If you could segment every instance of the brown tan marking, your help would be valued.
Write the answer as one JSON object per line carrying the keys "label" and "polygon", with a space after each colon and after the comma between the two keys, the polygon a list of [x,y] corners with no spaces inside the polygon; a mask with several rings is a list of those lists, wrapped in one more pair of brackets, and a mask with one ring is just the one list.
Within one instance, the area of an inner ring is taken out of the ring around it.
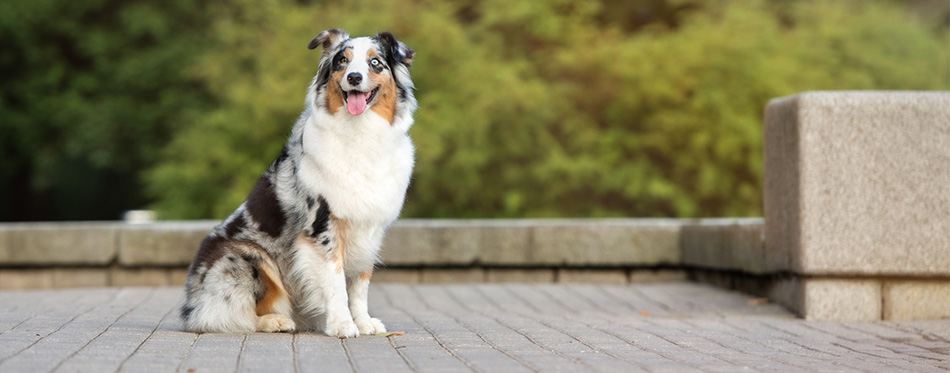
{"label": "brown tan marking", "polygon": [[373,271],[372,269],[361,272],[359,275],[359,280],[364,281],[368,281],[371,279]]}
{"label": "brown tan marking", "polygon": [[[370,69],[369,73],[369,77],[372,87],[380,87],[372,105],[371,109],[380,116],[393,124],[396,106],[396,87],[395,82],[392,77],[390,69],[384,69],[379,75]],[[369,50],[368,55],[369,59],[373,58],[378,54],[373,50]]]}
{"label": "brown tan marking", "polygon": [[257,316],[273,313],[274,304],[281,300],[285,301],[289,301],[289,296],[282,283],[282,281],[276,266],[267,254],[260,248],[248,245],[242,245],[238,247],[245,252],[259,255],[261,260],[258,263],[258,269],[261,276],[260,279],[266,288],[264,295],[257,303],[255,308]]}
{"label": "brown tan marking", "polygon": [[[345,73],[345,69],[332,72],[329,79],[326,84],[325,90],[326,102],[326,106],[331,115],[335,115],[341,107],[345,106],[345,102],[342,91],[340,89],[339,84],[342,80]],[[351,62],[353,58],[352,50],[348,49],[344,51],[344,56]]]}
{"label": "brown tan marking", "polygon": [[273,305],[279,301],[289,299],[287,293],[280,280],[277,270],[268,263],[262,263],[260,270],[263,275],[262,279],[267,289],[263,297],[256,305],[256,312],[258,316],[273,313]]}

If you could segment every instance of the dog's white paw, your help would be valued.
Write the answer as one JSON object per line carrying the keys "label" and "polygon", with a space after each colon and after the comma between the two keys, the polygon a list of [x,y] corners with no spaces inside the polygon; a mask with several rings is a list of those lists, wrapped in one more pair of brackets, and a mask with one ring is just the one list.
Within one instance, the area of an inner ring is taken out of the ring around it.
{"label": "dog's white paw", "polygon": [[259,317],[257,324],[257,331],[264,332],[287,332],[295,330],[295,324],[293,320],[287,316],[279,314],[267,314]]}
{"label": "dog's white paw", "polygon": [[386,332],[386,329],[384,325],[379,319],[375,318],[365,318],[367,319],[356,320],[355,322],[358,327],[360,335],[373,335]]}
{"label": "dog's white paw", "polygon": [[360,334],[356,324],[352,320],[347,319],[337,322],[328,322],[324,332],[329,336],[341,338],[347,338],[356,337]]}

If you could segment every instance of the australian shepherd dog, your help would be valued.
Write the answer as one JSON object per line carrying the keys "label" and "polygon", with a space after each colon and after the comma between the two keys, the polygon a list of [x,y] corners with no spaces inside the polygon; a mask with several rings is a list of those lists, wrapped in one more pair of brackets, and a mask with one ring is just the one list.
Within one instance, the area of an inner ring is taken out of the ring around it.
{"label": "australian shepherd dog", "polygon": [[260,177],[245,201],[204,239],[190,267],[186,285],[186,298],[180,312],[185,330],[196,332],[286,332],[298,330],[314,330],[342,338],[386,332],[383,322],[368,315],[366,295],[385,231],[401,212],[414,161],[414,148],[407,134],[417,105],[409,70],[415,52],[386,31],[371,37],[350,38],[344,30],[333,29],[320,32],[309,44],[308,49],[322,48],[322,56],[306,97],[305,107],[280,155]]}

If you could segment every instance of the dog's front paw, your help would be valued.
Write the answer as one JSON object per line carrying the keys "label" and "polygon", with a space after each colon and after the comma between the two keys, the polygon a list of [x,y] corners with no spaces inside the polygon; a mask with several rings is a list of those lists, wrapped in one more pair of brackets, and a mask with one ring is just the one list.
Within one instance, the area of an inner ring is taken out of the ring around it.
{"label": "dog's front paw", "polygon": [[347,338],[356,337],[360,334],[356,324],[351,320],[347,319],[339,322],[328,322],[324,332],[329,336],[341,338]]}
{"label": "dog's front paw", "polygon": [[258,318],[257,327],[257,331],[264,332],[289,332],[295,330],[295,324],[293,320],[285,315],[277,314],[266,314]]}
{"label": "dog's front paw", "polygon": [[358,327],[360,335],[373,335],[387,332],[384,325],[379,319],[375,318],[365,318],[367,319],[356,320],[355,322]]}

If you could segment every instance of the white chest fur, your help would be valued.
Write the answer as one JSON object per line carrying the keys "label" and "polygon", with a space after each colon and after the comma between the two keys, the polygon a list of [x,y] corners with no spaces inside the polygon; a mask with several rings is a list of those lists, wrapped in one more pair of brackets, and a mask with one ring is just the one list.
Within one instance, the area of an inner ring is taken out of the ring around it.
{"label": "white chest fur", "polygon": [[334,215],[343,219],[386,226],[397,218],[402,207],[412,170],[414,147],[405,132],[369,110],[356,118],[341,110],[333,116],[319,110],[307,122],[303,134],[304,157],[298,175],[304,185],[327,200]]}

